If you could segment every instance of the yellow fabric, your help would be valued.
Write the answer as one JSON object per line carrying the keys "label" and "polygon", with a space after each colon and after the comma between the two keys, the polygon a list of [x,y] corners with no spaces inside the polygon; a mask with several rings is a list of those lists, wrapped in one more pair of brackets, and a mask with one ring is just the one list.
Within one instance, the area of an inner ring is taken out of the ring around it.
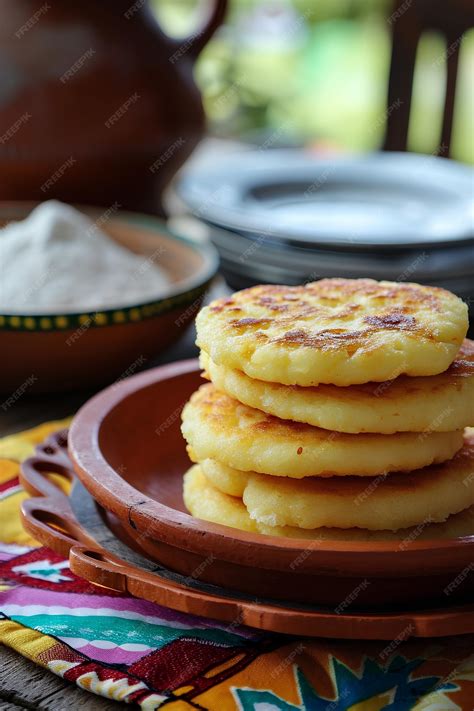
{"label": "yellow fabric", "polygon": [[10,435],[0,440],[0,458],[5,458],[20,461],[33,454],[35,446],[41,443],[50,434],[61,429],[67,428],[70,423],[72,418],[69,417],[62,420],[58,420],[45,423],[25,431]]}
{"label": "yellow fabric", "polygon": [[47,666],[37,657],[46,651],[57,644],[57,640],[34,629],[28,628],[8,619],[4,620],[0,620],[0,639],[2,643],[19,652],[27,658],[42,666]]}

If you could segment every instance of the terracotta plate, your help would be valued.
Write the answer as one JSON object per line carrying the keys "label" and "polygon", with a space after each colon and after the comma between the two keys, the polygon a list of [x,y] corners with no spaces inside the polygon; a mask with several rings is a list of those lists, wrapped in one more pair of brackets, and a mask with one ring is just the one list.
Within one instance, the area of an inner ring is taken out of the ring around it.
{"label": "terracotta plate", "polygon": [[415,541],[403,547],[391,542],[381,543],[320,542],[316,545],[304,540],[285,539],[248,533],[196,519],[185,512],[182,499],[182,476],[189,463],[180,430],[180,413],[185,402],[201,382],[196,361],[185,361],[152,370],[125,380],[105,390],[87,403],[75,417],[70,433],[69,450],[77,475],[100,505],[117,516],[127,533],[136,539],[147,556],[184,575],[198,577],[202,581],[256,596],[295,602],[339,606],[356,595],[358,604],[378,608],[421,601],[431,604],[470,600],[474,591],[474,575],[470,573],[474,558],[474,536],[448,541]]}
{"label": "terracotta plate", "polygon": [[[357,600],[347,599],[340,609],[278,603],[268,599],[257,599],[201,582],[198,575],[184,577],[143,556],[139,541],[132,539],[115,516],[104,511],[75,477],[66,450],[66,432],[53,435],[36,449],[36,455],[22,464],[21,483],[35,497],[23,501],[22,512],[25,528],[38,540],[69,558],[72,570],[89,581],[185,612],[212,617],[232,624],[244,624],[275,632],[326,637],[361,639],[404,639],[410,636],[439,636],[474,632],[474,605],[454,605],[424,610],[414,609],[370,611],[357,609]],[[69,494],[64,493],[63,478],[73,482]]]}

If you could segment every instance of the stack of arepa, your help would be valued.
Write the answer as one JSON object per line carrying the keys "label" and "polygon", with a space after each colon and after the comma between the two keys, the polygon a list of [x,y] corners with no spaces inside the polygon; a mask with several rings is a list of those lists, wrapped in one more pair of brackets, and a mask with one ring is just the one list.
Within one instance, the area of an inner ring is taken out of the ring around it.
{"label": "stack of arepa", "polygon": [[194,465],[184,476],[184,500],[189,511],[197,517],[245,530],[270,535],[317,539],[378,540],[452,537],[474,534],[474,430],[464,429],[474,424],[474,342],[465,339],[468,326],[467,307],[458,297],[442,289],[414,284],[367,280],[326,279],[301,286],[257,286],[216,301],[200,311],[197,320],[197,338],[205,376],[211,381],[194,393],[184,409],[182,430]]}

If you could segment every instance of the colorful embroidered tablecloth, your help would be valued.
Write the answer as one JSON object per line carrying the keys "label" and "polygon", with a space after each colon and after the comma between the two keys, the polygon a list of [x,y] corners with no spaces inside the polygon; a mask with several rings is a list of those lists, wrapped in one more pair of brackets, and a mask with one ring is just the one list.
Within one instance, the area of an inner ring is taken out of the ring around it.
{"label": "colorful embroidered tablecloth", "polygon": [[55,422],[0,440],[0,640],[37,664],[92,692],[149,710],[164,707],[170,711],[193,709],[216,711],[399,711],[474,711],[474,634],[446,639],[373,642],[296,639],[182,614],[132,597],[106,592],[73,575],[63,557],[35,542],[21,527],[18,511],[21,500],[27,496],[18,483],[19,463],[51,432],[65,426],[65,422]]}

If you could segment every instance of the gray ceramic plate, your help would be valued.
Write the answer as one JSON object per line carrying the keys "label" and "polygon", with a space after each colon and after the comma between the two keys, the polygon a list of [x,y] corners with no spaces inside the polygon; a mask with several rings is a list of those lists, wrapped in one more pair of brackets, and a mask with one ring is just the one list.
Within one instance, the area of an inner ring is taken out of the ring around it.
{"label": "gray ceramic plate", "polygon": [[405,153],[377,153],[366,156],[321,158],[300,151],[272,150],[265,151],[251,151],[229,156],[212,170],[205,168],[195,169],[184,176],[179,187],[182,198],[196,215],[212,224],[243,233],[258,235],[293,246],[321,246],[354,251],[361,248],[413,248],[453,245],[474,239],[474,172],[470,167],[442,158]]}

